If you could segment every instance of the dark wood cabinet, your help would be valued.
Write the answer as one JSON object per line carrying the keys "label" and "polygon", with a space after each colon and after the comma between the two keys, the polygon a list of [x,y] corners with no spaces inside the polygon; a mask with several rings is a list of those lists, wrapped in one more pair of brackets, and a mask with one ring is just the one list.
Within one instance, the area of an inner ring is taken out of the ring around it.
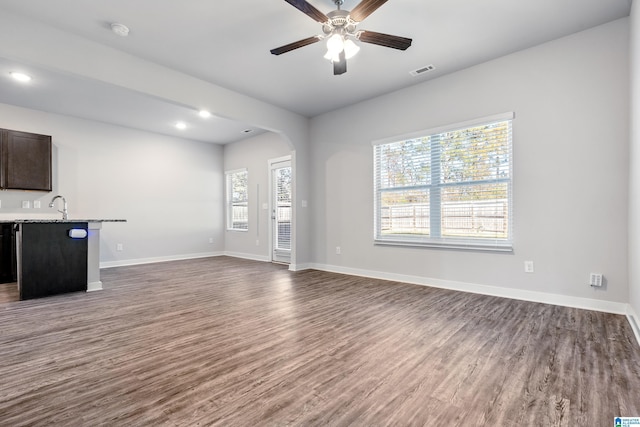
{"label": "dark wood cabinet", "polygon": [[[86,237],[88,233],[88,223],[84,222],[70,223],[21,223],[18,238],[18,282],[20,299],[30,299],[63,293],[87,290],[88,241]],[[70,229],[85,230],[85,237],[79,238],[70,238]]]}
{"label": "dark wood cabinet", "polygon": [[52,191],[52,149],[51,136],[4,129],[0,129],[0,188],[5,189]]}
{"label": "dark wood cabinet", "polygon": [[14,223],[2,223],[0,226],[0,283],[8,283],[16,281],[16,267],[15,240]]}

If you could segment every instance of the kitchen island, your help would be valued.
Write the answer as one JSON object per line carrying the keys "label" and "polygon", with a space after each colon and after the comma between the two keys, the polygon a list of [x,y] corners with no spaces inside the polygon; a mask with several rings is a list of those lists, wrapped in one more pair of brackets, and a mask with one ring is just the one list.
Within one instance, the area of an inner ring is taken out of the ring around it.
{"label": "kitchen island", "polygon": [[15,260],[17,285],[21,299],[35,298],[67,292],[81,291],[95,291],[103,289],[100,277],[100,231],[104,222],[127,222],[121,219],[25,219],[21,220],[0,221],[3,224],[10,224],[14,232],[12,240],[15,245]]}

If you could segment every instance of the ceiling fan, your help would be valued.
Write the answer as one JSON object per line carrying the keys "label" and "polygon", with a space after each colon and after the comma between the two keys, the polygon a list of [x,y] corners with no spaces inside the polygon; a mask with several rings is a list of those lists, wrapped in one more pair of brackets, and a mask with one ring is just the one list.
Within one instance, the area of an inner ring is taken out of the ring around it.
{"label": "ceiling fan", "polygon": [[326,15],[305,0],[284,0],[321,24],[323,33],[270,50],[273,55],[278,55],[327,39],[327,52],[325,58],[333,61],[334,75],[341,75],[347,71],[346,60],[353,56],[360,48],[355,44],[354,40],[402,50],[406,50],[412,44],[412,39],[365,30],[357,29],[358,24],[385,3],[388,0],[362,0],[351,12],[340,9],[345,0],[333,0],[337,9]]}

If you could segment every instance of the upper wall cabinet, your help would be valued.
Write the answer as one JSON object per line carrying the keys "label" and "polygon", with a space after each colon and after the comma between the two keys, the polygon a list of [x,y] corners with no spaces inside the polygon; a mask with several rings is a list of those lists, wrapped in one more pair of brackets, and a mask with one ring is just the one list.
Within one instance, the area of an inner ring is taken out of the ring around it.
{"label": "upper wall cabinet", "polygon": [[51,136],[35,134],[4,129],[0,129],[0,188],[5,189],[52,191],[52,169],[51,165],[52,153]]}

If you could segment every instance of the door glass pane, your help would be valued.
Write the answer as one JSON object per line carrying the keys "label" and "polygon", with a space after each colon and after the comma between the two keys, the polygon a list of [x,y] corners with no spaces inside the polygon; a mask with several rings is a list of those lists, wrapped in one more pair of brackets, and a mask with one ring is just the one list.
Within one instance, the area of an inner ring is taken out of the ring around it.
{"label": "door glass pane", "polygon": [[275,249],[291,250],[291,229],[292,207],[292,190],[291,186],[292,182],[291,171],[291,167],[277,168],[275,172],[276,206],[275,219],[276,223],[275,244]]}

